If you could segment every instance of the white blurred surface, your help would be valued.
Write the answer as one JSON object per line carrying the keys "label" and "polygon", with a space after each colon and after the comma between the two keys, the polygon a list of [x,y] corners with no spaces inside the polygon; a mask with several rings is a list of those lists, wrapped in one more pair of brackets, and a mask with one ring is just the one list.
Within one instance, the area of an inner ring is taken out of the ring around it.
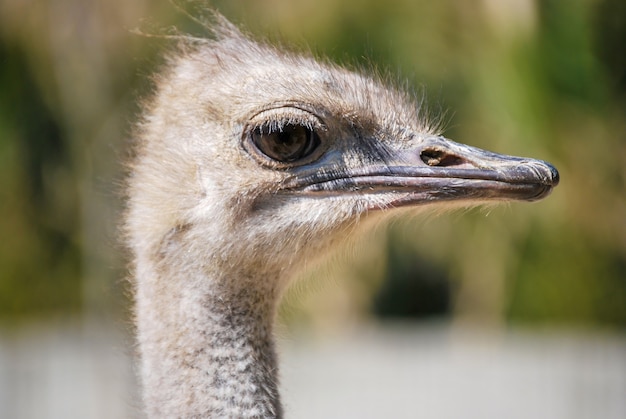
{"label": "white blurred surface", "polygon": [[54,323],[35,325],[16,331],[0,331],[0,419],[70,419],[74,418],[97,419],[133,418],[137,409],[136,387],[130,359],[132,350],[121,333],[99,324]]}
{"label": "white blurred surface", "polygon": [[622,338],[610,337],[520,333],[495,334],[438,328],[397,326],[363,330],[344,338],[308,346],[300,342],[284,354],[282,367],[285,405],[289,417],[302,419],[311,418],[455,418],[560,419],[626,418],[626,341]]}
{"label": "white blurred surface", "polygon": [[[626,419],[626,340],[624,336],[551,332],[537,333],[522,332],[488,333],[484,331],[436,326],[397,324],[356,329],[337,336],[314,340],[306,336],[289,336],[280,343],[283,399],[287,419],[328,418],[445,418]],[[37,418],[137,418],[137,393],[130,360],[132,351],[127,338],[109,328],[93,325],[33,326],[15,333],[0,332],[0,418],[14,419]]]}

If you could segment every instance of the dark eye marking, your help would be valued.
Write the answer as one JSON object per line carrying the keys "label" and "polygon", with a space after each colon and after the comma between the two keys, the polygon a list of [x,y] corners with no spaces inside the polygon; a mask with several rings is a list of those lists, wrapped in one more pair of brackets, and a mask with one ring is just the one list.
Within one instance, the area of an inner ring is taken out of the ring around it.
{"label": "dark eye marking", "polygon": [[317,148],[320,144],[319,137],[315,131],[307,126],[295,124],[288,124],[278,128],[264,126],[258,127],[252,130],[250,134],[252,144],[263,154],[273,160],[283,163],[292,163],[307,157],[311,155]]}

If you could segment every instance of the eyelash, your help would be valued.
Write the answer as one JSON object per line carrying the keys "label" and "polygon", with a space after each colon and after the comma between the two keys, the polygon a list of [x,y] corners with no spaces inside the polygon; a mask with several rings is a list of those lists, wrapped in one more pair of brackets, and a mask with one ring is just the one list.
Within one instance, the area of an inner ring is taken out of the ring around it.
{"label": "eyelash", "polygon": [[249,130],[259,129],[263,131],[267,131],[271,132],[282,131],[287,125],[297,125],[302,126],[317,132],[324,132],[326,129],[322,121],[318,116],[307,110],[302,109],[298,107],[288,106],[277,108],[265,110],[255,115],[251,119],[252,122],[249,126]]}

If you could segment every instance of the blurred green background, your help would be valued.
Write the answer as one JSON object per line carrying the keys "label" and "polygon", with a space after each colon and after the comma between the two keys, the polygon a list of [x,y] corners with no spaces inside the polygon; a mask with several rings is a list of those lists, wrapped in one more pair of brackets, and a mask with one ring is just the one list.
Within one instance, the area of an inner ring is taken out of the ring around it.
{"label": "blurred green background", "polygon": [[[515,204],[394,222],[388,231],[377,231],[348,261],[332,268],[326,266],[308,276],[332,278],[294,287],[298,298],[288,298],[285,317],[317,328],[369,317],[431,318],[438,317],[500,325],[550,325],[623,329],[626,324],[626,2],[619,0],[489,0],[475,1],[273,0],[212,1],[223,14],[256,35],[307,50],[353,68],[378,68],[397,76],[413,89],[426,91],[432,113],[445,115],[447,138],[503,153],[534,157],[553,162],[561,172],[561,184],[547,200],[531,204]],[[168,1],[70,0],[0,0],[0,322],[11,325],[25,320],[86,314],[108,318],[127,318],[129,300],[123,247],[118,238],[122,186],[129,133],[138,111],[137,100],[150,92],[149,78],[168,42],[130,33],[134,27],[191,27]]]}

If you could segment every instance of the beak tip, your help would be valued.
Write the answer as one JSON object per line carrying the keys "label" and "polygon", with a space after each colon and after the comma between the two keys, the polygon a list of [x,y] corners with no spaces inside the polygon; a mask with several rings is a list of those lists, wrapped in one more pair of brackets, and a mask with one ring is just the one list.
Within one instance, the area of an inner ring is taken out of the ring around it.
{"label": "beak tip", "polygon": [[542,168],[539,170],[543,173],[540,190],[536,195],[527,200],[532,201],[537,201],[542,199],[550,195],[554,188],[559,184],[560,180],[560,175],[556,167],[549,163],[545,161],[540,160],[536,160],[533,165],[537,168]]}
{"label": "beak tip", "polygon": [[551,185],[554,187],[558,185],[560,181],[560,175],[556,167],[549,163],[545,162],[545,163],[548,168],[550,172],[551,178]]}

